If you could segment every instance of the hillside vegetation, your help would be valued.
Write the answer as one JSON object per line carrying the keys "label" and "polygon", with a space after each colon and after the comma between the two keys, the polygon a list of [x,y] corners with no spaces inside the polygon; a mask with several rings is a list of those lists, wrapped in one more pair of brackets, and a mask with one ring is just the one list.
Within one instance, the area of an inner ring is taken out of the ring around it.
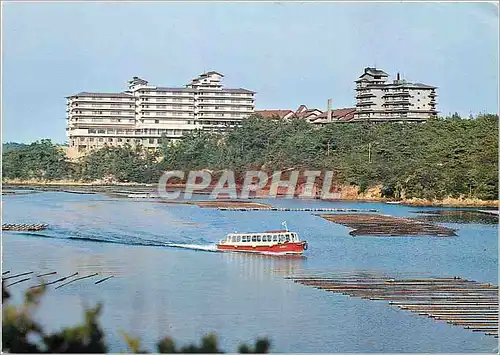
{"label": "hillside vegetation", "polygon": [[44,140],[4,152],[3,157],[3,177],[11,179],[60,179],[93,180],[112,175],[121,181],[157,182],[163,170],[191,170],[208,169],[214,171],[230,169],[240,173],[253,168],[269,171],[293,168],[303,170],[333,170],[338,185],[356,185],[363,191],[375,185],[383,186],[381,194],[387,197],[407,198],[442,199],[446,197],[465,197],[496,201],[498,193],[498,115],[481,115],[472,119],[463,119],[454,114],[452,117],[436,119],[423,124],[411,123],[387,123],[381,124],[359,123],[332,123],[319,128],[301,120],[286,122],[253,116],[245,120],[243,124],[226,135],[213,134],[204,132],[194,132],[175,144],[165,141],[157,153],[149,153],[139,147],[105,148],[91,153],[75,163],[68,162],[60,150],[49,141]]}

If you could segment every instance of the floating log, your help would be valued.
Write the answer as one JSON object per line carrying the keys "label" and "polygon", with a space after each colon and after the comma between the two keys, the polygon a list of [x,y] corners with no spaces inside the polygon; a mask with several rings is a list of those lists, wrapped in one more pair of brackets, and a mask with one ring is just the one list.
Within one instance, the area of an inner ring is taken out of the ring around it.
{"label": "floating log", "polygon": [[2,279],[2,280],[6,280],[19,277],[22,276],[29,275],[35,273],[32,271],[28,272],[23,273],[10,276],[3,278]]}
{"label": "floating log", "polygon": [[11,283],[7,285],[4,286],[7,288],[16,284],[18,284],[29,280],[32,278],[26,278],[19,280],[15,282]]}
{"label": "floating log", "polygon": [[43,284],[30,287],[29,289],[32,289],[40,287],[54,284],[65,280],[74,276],[78,275],[78,272],[76,272],[72,274],[53,281],[48,283]]}
{"label": "floating log", "polygon": [[10,269],[9,271],[2,272],[2,276],[3,275],[10,273]]}
{"label": "floating log", "polygon": [[95,194],[98,192],[91,191],[87,191],[71,190],[62,190],[62,192],[74,194]]}
{"label": "floating log", "polygon": [[54,275],[58,273],[54,271],[52,272],[50,272],[42,274],[37,275],[37,277],[41,277],[45,276]]}
{"label": "floating log", "polygon": [[45,229],[49,226],[46,224],[2,224],[2,230],[5,231],[40,231]]}
{"label": "floating log", "polygon": [[113,275],[112,275],[110,276],[109,276],[100,280],[96,281],[95,284],[98,284],[103,282],[113,277]]}
{"label": "floating log", "polygon": [[98,273],[94,273],[94,274],[89,275],[77,278],[69,281],[54,288],[56,289],[60,288],[76,281],[88,278],[93,277],[98,275]]}

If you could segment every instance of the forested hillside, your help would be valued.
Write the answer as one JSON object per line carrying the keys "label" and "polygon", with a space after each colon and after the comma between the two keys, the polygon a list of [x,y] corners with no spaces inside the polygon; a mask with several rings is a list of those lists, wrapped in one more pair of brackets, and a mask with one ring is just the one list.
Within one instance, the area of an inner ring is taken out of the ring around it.
{"label": "forested hillside", "polygon": [[[414,197],[430,199],[462,196],[496,200],[498,193],[498,115],[481,115],[473,119],[462,119],[455,115],[448,118],[435,119],[424,124],[410,123],[388,123],[380,124],[358,123],[332,123],[320,128],[300,120],[286,122],[253,116],[247,119],[242,126],[225,135],[196,132],[186,137],[178,143],[164,142],[157,154],[147,153],[140,148],[105,148],[87,155],[77,163],[69,163],[58,153],[58,149],[46,141],[39,142],[3,153],[3,177],[20,179],[37,178],[53,179],[62,178],[91,180],[113,175],[122,181],[157,182],[162,170],[183,170],[206,169],[217,171],[228,169],[240,172],[250,169],[260,169],[268,171],[291,168],[317,170],[333,170],[338,184],[359,186],[363,190],[370,186],[383,185],[382,193],[389,197]],[[165,157],[160,160],[156,154]]]}

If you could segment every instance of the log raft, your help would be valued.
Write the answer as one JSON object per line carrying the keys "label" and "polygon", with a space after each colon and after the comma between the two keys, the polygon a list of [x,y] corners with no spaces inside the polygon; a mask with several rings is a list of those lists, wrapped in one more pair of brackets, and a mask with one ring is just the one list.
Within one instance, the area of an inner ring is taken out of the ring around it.
{"label": "log raft", "polygon": [[319,207],[315,208],[296,208],[274,207],[218,207],[217,209],[221,211],[280,211],[303,212],[379,212],[375,209],[361,209],[339,208],[323,208]]}
{"label": "log raft", "polygon": [[2,231],[39,231],[47,229],[48,225],[46,224],[2,224]]}
{"label": "log raft", "polygon": [[422,222],[407,218],[398,217],[376,214],[363,214],[318,214],[317,216],[321,217],[331,222],[343,225],[351,229],[350,236],[386,236],[390,237],[405,236],[428,236],[447,237],[456,236],[455,230],[447,227]]}
{"label": "log raft", "polygon": [[335,293],[368,300],[387,301],[389,305],[439,321],[458,326],[477,332],[482,332],[491,336],[498,337],[498,312],[499,308],[498,295],[498,286],[490,283],[481,283],[456,277],[440,278],[405,278],[397,279],[392,277],[380,275],[362,275],[355,273],[351,275],[345,274],[338,274],[331,277],[326,276],[304,275],[286,277],[296,283]]}

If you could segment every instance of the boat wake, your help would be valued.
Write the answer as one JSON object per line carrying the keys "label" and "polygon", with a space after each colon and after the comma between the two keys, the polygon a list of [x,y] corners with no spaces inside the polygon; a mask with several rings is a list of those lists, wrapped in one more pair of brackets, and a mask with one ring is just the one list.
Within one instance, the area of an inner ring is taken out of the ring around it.
{"label": "boat wake", "polygon": [[168,243],[164,246],[179,248],[187,249],[204,251],[213,252],[219,252],[219,251],[216,246],[216,244],[201,245],[195,244],[182,244],[174,243],[176,244],[170,243]]}
{"label": "boat wake", "polygon": [[122,237],[115,236],[112,238],[94,235],[79,234],[71,233],[74,235],[68,235],[64,233],[49,233],[31,232],[5,232],[6,234],[19,235],[31,237],[54,239],[60,239],[85,242],[126,245],[153,247],[162,247],[179,248],[193,250],[212,252],[218,252],[216,245],[208,241],[204,244],[180,243],[176,242],[147,239],[143,237],[120,236]]}

